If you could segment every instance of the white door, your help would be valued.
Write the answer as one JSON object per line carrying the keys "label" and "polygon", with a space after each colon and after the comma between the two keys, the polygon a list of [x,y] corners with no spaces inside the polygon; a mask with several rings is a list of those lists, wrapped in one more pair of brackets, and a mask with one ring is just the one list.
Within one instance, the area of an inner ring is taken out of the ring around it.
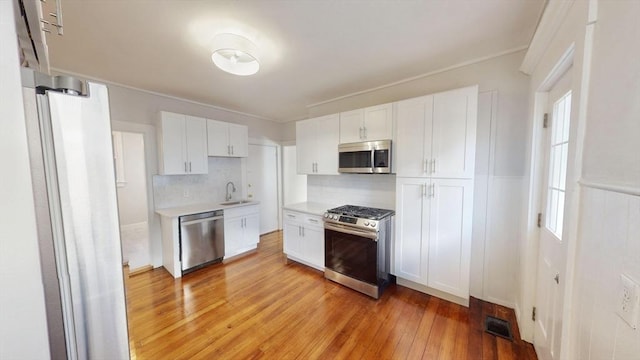
{"label": "white door", "polygon": [[223,156],[225,157],[230,155],[230,150],[228,138],[229,137],[228,130],[228,124],[226,123],[214,120],[207,120],[207,136],[208,156]]}
{"label": "white door", "polygon": [[187,148],[188,174],[208,174],[207,140],[207,126],[206,119],[188,116],[186,116],[185,123],[185,128]]}
{"label": "white door", "polygon": [[427,193],[431,203],[430,208],[429,233],[428,286],[466,299],[469,294],[469,271],[472,227],[473,197],[473,180],[449,179],[435,179],[431,179],[431,186]]}
{"label": "white door", "polygon": [[363,128],[364,116],[364,108],[356,110],[345,112],[340,113],[339,118],[340,143],[349,143],[358,142],[363,140],[364,132]]}
{"label": "white door", "polygon": [[314,119],[308,119],[310,120],[298,121],[296,124],[296,138],[297,160],[297,170],[298,174],[313,174],[315,169],[317,140],[315,132],[316,128]]}
{"label": "white door", "polygon": [[382,140],[387,140],[392,138],[392,103],[369,107],[364,110],[364,137],[367,141]]}
{"label": "white door", "polygon": [[333,175],[338,175],[338,146],[340,139],[340,122],[338,113],[318,118],[316,120],[315,134],[317,141],[315,145],[317,147],[316,156],[316,174]]}
{"label": "white door", "polygon": [[542,180],[542,211],[538,258],[538,268],[536,292],[536,313],[534,343],[538,355],[541,360],[554,359],[558,358],[561,343],[562,313],[564,286],[564,271],[566,263],[567,241],[563,237],[563,226],[565,217],[565,196],[568,155],[570,144],[569,134],[571,106],[571,74],[569,70],[556,84],[549,94],[548,125],[545,132],[546,140],[545,145],[545,175]]}
{"label": "white door", "polygon": [[248,127],[243,125],[228,124],[229,134],[229,143],[231,147],[231,155],[235,157],[248,157]]}
{"label": "white door", "polygon": [[474,174],[478,92],[477,86],[476,86],[436,94],[434,95],[433,110],[433,130],[432,143],[431,176],[443,178],[473,178]]}
{"label": "white door", "polygon": [[433,96],[426,96],[402,101],[397,103],[397,114],[396,125],[397,129],[396,142],[394,146],[395,150],[395,167],[397,176],[408,177],[422,177],[428,175],[428,160],[431,156],[432,119],[433,105]]}
{"label": "white door", "polygon": [[264,145],[250,144],[247,166],[247,195],[250,200],[260,201],[260,234],[264,234],[278,229],[278,182],[277,149],[275,145]]}
{"label": "white door", "polygon": [[397,178],[396,193],[396,207],[398,223],[396,227],[394,275],[420,284],[427,285],[428,256],[429,210],[429,198],[427,197],[428,179],[406,178]]}

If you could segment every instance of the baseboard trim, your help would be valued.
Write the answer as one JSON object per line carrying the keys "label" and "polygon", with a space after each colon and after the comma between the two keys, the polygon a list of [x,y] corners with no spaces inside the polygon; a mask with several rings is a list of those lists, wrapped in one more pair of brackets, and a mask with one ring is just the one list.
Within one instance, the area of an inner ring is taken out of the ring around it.
{"label": "baseboard trim", "polygon": [[148,271],[153,270],[154,267],[151,265],[147,265],[140,267],[135,269],[135,270],[129,272],[129,277],[131,277]]}

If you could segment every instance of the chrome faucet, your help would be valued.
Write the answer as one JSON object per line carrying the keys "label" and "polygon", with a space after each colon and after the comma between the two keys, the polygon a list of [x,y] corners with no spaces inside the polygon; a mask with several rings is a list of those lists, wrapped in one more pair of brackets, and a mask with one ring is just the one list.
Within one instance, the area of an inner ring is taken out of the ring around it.
{"label": "chrome faucet", "polygon": [[[235,186],[233,182],[228,182],[226,185],[226,195],[225,200],[227,201],[231,200],[232,197],[231,193],[232,192],[236,192],[236,190]],[[232,189],[230,193],[229,189],[229,185],[233,186],[232,187]]]}

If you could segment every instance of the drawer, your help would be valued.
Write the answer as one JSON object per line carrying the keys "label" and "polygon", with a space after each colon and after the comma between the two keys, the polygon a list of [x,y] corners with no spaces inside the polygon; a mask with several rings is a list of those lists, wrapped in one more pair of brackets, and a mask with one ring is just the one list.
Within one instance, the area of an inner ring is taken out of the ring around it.
{"label": "drawer", "polygon": [[284,221],[297,222],[303,222],[304,216],[304,214],[296,212],[285,210],[283,213],[283,217]]}
{"label": "drawer", "polygon": [[306,215],[304,219],[304,224],[310,226],[323,227],[323,219],[321,216],[307,215]]}
{"label": "drawer", "polygon": [[245,206],[240,206],[229,208],[224,209],[224,216],[228,218],[232,218],[249,215],[252,214],[259,214],[259,205],[247,205]]}

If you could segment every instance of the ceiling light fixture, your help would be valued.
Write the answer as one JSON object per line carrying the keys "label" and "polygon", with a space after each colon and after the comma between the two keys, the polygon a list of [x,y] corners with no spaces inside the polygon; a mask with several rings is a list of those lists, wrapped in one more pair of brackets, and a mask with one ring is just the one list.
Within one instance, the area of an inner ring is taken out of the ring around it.
{"label": "ceiling light fixture", "polygon": [[212,56],[211,57],[214,64],[223,71],[240,76],[252,75],[258,72],[260,65],[256,55],[257,51],[255,44],[246,38],[239,35],[228,33],[224,33],[215,36],[213,40]]}

